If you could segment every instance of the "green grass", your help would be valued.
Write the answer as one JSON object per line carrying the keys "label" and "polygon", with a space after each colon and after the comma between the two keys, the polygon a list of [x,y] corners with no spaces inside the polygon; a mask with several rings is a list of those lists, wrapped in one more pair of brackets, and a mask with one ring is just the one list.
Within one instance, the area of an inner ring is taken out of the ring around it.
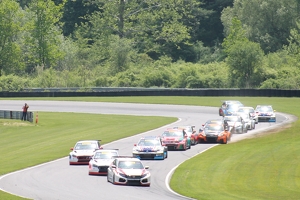
{"label": "green grass", "polygon": [[[178,167],[171,180],[171,188],[180,194],[198,199],[273,199],[299,199],[300,195],[300,123],[297,121],[292,124],[292,127],[278,133],[267,134],[264,136],[245,140],[235,143],[224,145],[220,145],[193,158],[187,161]],[[254,106],[258,104],[272,104],[277,111],[293,114],[299,117],[300,109],[300,98],[279,98],[257,97],[110,97],[73,97],[71,98],[38,98],[41,100],[61,100],[84,101],[107,102],[118,102],[176,104],[187,105],[220,106],[221,100],[234,99],[239,100],[248,106]],[[70,148],[76,140],[83,136],[76,129],[72,129],[72,125],[57,124],[53,123],[51,127],[61,133],[52,133],[54,137],[66,138],[65,134],[78,136],[68,145],[64,144],[63,153],[59,157],[66,156],[66,149]],[[37,127],[26,127],[31,129],[46,128],[52,119],[49,112],[44,114],[50,116],[48,122]],[[98,129],[92,124],[87,123],[85,128],[96,132],[102,130],[102,126]],[[19,127],[6,136],[17,135],[24,127]],[[103,141],[108,142],[116,139],[120,136],[110,136]],[[69,117],[73,120],[73,117],[85,114],[73,114]],[[161,119],[160,123],[156,127],[168,122]],[[156,124],[156,118],[151,118],[153,125]],[[102,115],[98,115],[104,119],[111,116]],[[138,131],[131,131],[132,135],[143,130]],[[35,161],[40,163],[45,161],[35,159]],[[22,100],[31,99],[38,99],[36,98],[22,98]],[[48,152],[53,144],[49,144]],[[132,122],[128,119],[129,127]],[[0,199],[4,199],[1,193],[0,194]],[[9,144],[4,143],[4,146],[10,146]],[[151,127],[141,127],[146,129]],[[27,131],[22,134],[27,135]],[[27,146],[26,150],[31,149]],[[41,117],[39,112],[39,121]],[[166,119],[171,121],[175,119]],[[4,128],[0,125],[0,129]]]}

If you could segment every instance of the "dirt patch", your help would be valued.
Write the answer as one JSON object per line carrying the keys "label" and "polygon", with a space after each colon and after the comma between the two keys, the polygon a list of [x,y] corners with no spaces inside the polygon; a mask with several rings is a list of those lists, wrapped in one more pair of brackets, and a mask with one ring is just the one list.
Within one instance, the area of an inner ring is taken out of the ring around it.
{"label": "dirt patch", "polygon": [[28,122],[29,123],[23,122],[4,122],[0,125],[5,126],[11,126],[15,127],[26,126],[33,126],[33,124],[32,124]]}
{"label": "dirt patch", "polygon": [[254,138],[261,137],[275,133],[277,133],[289,128],[292,126],[292,122],[297,121],[298,119],[296,116],[282,113],[286,118],[286,120],[281,123],[277,124],[276,125],[266,129],[267,130],[257,130],[259,131],[253,130],[245,134],[242,134],[232,138],[230,142],[231,143],[241,141],[239,140]]}

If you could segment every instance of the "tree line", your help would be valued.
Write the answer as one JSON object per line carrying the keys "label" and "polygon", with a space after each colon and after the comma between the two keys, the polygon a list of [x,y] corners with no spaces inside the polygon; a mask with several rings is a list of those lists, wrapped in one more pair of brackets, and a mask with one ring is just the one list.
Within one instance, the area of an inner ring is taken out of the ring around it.
{"label": "tree line", "polygon": [[43,88],[54,87],[155,87],[206,88],[266,88],[299,89],[299,52],[300,39],[299,28],[300,0],[283,1],[279,0],[166,0],[92,0],[6,0],[0,2],[0,90],[11,91],[20,91],[24,88],[38,87]]}

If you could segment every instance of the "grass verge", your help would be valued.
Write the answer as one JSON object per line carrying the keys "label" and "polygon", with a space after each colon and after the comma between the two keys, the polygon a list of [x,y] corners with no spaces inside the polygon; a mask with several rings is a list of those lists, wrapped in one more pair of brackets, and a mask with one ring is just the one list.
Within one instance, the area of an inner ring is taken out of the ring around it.
{"label": "grass verge", "polygon": [[[181,194],[187,196],[200,200],[205,199],[265,199],[299,199],[300,193],[300,147],[299,143],[300,139],[300,123],[297,121],[288,129],[275,133],[252,139],[248,139],[235,143],[218,146],[187,161],[178,167],[173,176],[170,184],[172,189]],[[289,113],[299,117],[300,109],[299,105],[300,99],[296,98],[245,97],[111,97],[74,97],[70,98],[22,98],[22,101],[26,99],[87,101],[102,102],[119,102],[142,103],[169,104],[192,105],[212,106],[219,107],[222,100],[234,99],[239,100],[248,106],[255,106],[258,104],[272,104],[275,109],[280,112]],[[65,148],[69,149],[70,145]]]}

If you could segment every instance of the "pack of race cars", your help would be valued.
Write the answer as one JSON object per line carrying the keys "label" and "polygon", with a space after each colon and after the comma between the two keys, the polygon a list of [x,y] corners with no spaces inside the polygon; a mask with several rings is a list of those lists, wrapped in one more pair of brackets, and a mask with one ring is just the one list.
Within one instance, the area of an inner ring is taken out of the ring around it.
{"label": "pack of race cars", "polygon": [[224,101],[222,105],[219,109],[219,114],[223,118],[207,120],[202,126],[197,133],[195,126],[190,125],[168,128],[159,136],[144,136],[134,145],[131,156],[121,156],[118,149],[103,149],[99,140],[82,140],[77,142],[69,154],[69,165],[88,164],[88,175],[106,175],[108,182],[120,185],[133,185],[150,186],[151,182],[151,175],[149,170],[149,166],[144,166],[141,160],[145,159],[162,160],[168,158],[168,151],[173,150],[189,150],[191,146],[206,142],[215,142],[225,144],[230,140],[233,134],[237,134],[245,133],[249,130],[255,129],[255,124],[261,121],[276,122],[276,114],[271,105],[258,105],[256,108],[244,106],[240,101]]}

